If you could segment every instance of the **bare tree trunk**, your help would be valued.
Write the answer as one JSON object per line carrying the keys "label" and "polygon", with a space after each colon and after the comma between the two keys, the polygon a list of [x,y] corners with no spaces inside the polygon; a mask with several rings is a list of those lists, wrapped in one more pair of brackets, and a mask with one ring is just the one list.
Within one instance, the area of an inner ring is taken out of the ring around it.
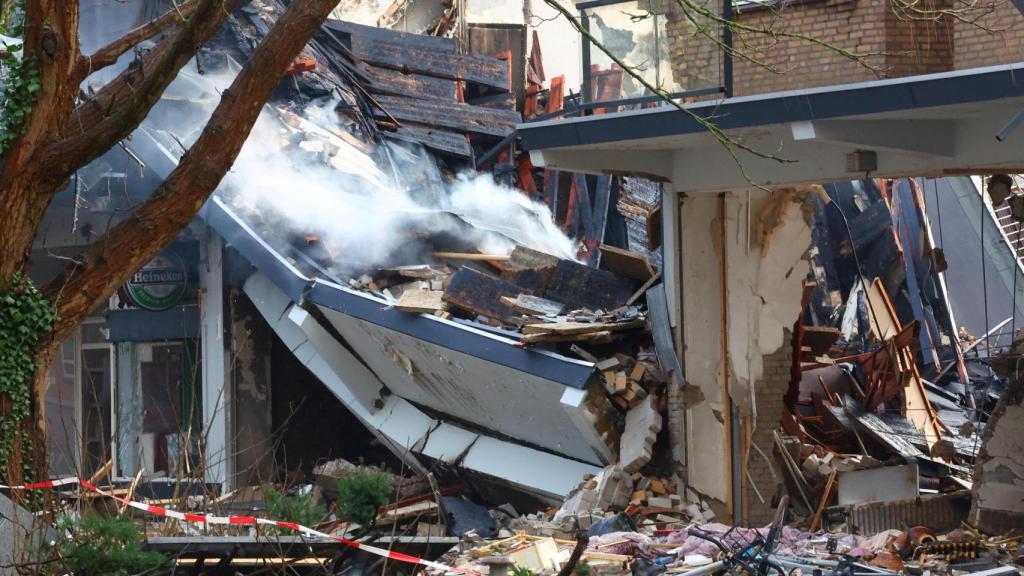
{"label": "bare tree trunk", "polygon": [[80,258],[81,264],[72,263],[43,290],[56,304],[60,317],[54,330],[54,338],[60,342],[94,309],[98,306],[139,268],[159,253],[193,220],[235,160],[273,89],[277,87],[287,67],[326,18],[335,4],[334,0],[295,0],[281,17],[224,94],[200,137],[149,199],[135,209],[132,217],[117,224],[98,238]]}
{"label": "bare tree trunk", "polygon": [[38,0],[26,3],[22,77],[27,80],[34,76],[29,70],[37,70],[39,86],[29,114],[21,127],[23,134],[12,142],[0,157],[0,247],[0,285],[5,285],[24,267],[39,223],[53,193],[40,189],[33,176],[39,172],[39,168],[29,169],[37,150],[53,138],[56,129],[73,108],[75,90],[67,89],[67,79],[78,57],[78,2],[66,2],[62,0]]}

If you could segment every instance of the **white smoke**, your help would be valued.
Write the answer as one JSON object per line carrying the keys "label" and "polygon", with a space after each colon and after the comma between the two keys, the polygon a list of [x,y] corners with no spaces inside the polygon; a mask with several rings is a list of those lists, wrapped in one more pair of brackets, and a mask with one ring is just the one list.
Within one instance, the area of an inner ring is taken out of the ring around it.
{"label": "white smoke", "polygon": [[[430,254],[422,239],[436,237],[450,245],[454,240],[461,249],[507,256],[517,244],[567,259],[575,259],[575,243],[554,224],[549,207],[526,197],[521,191],[496,183],[491,174],[469,172],[446,178],[431,154],[418,145],[389,143],[376,147],[364,143],[345,129],[352,122],[334,111],[338,101],[326,99],[318,105],[305,107],[301,116],[267,105],[217,193],[264,233],[285,241],[313,235],[330,256],[332,272],[356,277],[387,265],[429,262]],[[183,122],[179,108],[152,114],[153,122],[173,125],[175,134],[187,147],[197,138],[224,88],[230,85],[232,73],[198,75],[186,70],[181,73],[168,91],[169,96],[196,102],[196,94],[205,113]]]}
{"label": "white smoke", "polygon": [[291,235],[315,235],[332,258],[334,271],[355,275],[395,263],[396,257],[409,257],[407,246],[415,236],[449,235],[485,254],[508,255],[518,243],[562,258],[575,258],[574,242],[557,229],[547,205],[530,200],[521,191],[497,184],[488,173],[464,173],[447,182],[426,151],[415,145],[388,144],[385,149],[362,148],[341,135],[342,128],[331,103],[307,109],[303,118],[278,119],[275,112],[265,110],[221,189],[239,211],[279,228],[283,224]]}

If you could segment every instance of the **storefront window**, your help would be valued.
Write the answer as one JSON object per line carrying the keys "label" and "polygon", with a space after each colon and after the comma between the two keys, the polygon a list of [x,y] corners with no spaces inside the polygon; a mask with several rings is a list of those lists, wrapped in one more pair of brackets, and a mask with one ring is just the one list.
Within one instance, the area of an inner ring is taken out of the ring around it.
{"label": "storefront window", "polygon": [[189,465],[196,439],[188,437],[191,409],[193,402],[194,361],[190,361],[189,351],[186,344],[181,342],[138,344],[139,374],[141,381],[142,402],[141,441],[144,467],[153,476],[187,474],[191,471]]}

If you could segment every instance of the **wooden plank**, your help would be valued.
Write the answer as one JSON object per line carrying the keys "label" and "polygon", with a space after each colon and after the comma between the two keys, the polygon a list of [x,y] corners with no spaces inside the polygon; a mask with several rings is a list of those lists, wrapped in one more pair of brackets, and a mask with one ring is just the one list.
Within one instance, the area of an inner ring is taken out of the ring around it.
{"label": "wooden plank", "polygon": [[349,35],[352,53],[361,60],[375,66],[392,68],[403,71],[456,80],[462,80],[501,90],[507,91],[510,83],[508,64],[496,58],[474,55],[459,54],[455,52],[455,42],[448,39],[399,32],[355,24],[350,22],[328,21],[325,25],[328,29]]}
{"label": "wooden plank", "polygon": [[[432,100],[422,100],[393,96],[382,96],[378,98],[385,111],[401,122],[411,122],[419,125],[454,129],[460,131],[499,137],[503,137],[512,132],[521,118],[518,112],[479,107],[454,102],[444,103]],[[385,117],[381,111],[375,111],[377,117]]]}
{"label": "wooden plank", "polygon": [[503,270],[501,276],[503,280],[520,288],[524,291],[536,294],[543,294],[547,286],[554,271],[554,267],[543,267],[539,268],[531,268],[516,270],[507,268]]}
{"label": "wooden plank", "polygon": [[514,310],[523,314],[532,315],[549,315],[554,316],[560,314],[564,308],[564,304],[528,294],[519,294],[516,298],[512,298],[505,296],[501,297],[502,302]]}
{"label": "wooden plank", "polygon": [[662,213],[660,204],[651,209],[645,219],[645,224],[647,235],[647,239],[648,249],[652,252],[660,247],[662,243]]}
{"label": "wooden plank", "polygon": [[451,102],[456,101],[456,81],[452,80],[411,73],[406,73],[396,70],[371,66],[365,66],[365,72],[371,82],[367,87],[371,93],[380,94],[402,96],[419,99],[430,99]]}
{"label": "wooden plank", "polygon": [[545,112],[549,114],[562,110],[564,103],[564,74],[551,79],[546,105]]}
{"label": "wooden plank", "polygon": [[451,306],[479,315],[503,321],[518,316],[516,312],[501,301],[501,296],[515,297],[524,291],[521,288],[495,277],[467,268],[462,268],[451,277],[442,299]]}
{"label": "wooden plank", "polygon": [[468,105],[500,109],[516,110],[516,106],[515,95],[511,93],[498,93],[475,98],[471,98],[467,100]]}
{"label": "wooden plank", "polygon": [[629,278],[643,282],[650,280],[657,272],[641,253],[602,244],[600,248],[603,264],[613,273],[619,276]]}
{"label": "wooden plank", "polygon": [[833,470],[829,476],[820,501],[811,522],[809,530],[812,532],[816,532],[821,525],[821,521],[824,510],[827,505],[835,484],[837,474],[837,470]]}
{"label": "wooden plank", "polygon": [[439,310],[444,310],[443,291],[437,290],[408,290],[402,293],[394,307],[404,312],[417,313],[424,313],[431,314]]}
{"label": "wooden plank", "polygon": [[380,133],[386,137],[403,141],[417,143],[438,152],[462,158],[472,158],[473,150],[464,133],[456,132],[412,124],[405,124],[393,130]]}
{"label": "wooden plank", "polygon": [[546,78],[543,64],[543,60],[538,31],[535,27],[532,32],[532,46],[529,55],[528,66],[536,76],[536,80],[538,84],[542,83]]}
{"label": "wooden plank", "polygon": [[484,254],[476,253],[454,252],[435,252],[431,255],[437,259],[474,261],[486,261],[497,262],[510,260],[510,256],[502,254]]}
{"label": "wooden plank", "polygon": [[570,308],[588,308],[592,310],[602,309],[609,310],[621,307],[632,296],[637,286],[633,280],[620,278],[608,271],[595,269],[567,260],[561,260],[555,268],[543,296],[550,299],[563,302]]}
{"label": "wooden plank", "polygon": [[838,340],[842,336],[842,332],[838,328],[813,326],[802,326],[802,343],[810,348],[814,356],[826,355],[829,350]]}
{"label": "wooden plank", "polygon": [[521,104],[524,100],[524,93],[526,85],[526,27],[521,24],[512,25],[506,24],[468,24],[468,44],[470,53],[483,56],[494,56],[504,53],[508,53],[508,64],[510,72],[510,77],[508,87],[513,96],[515,104]]}
{"label": "wooden plank", "polygon": [[506,269],[533,269],[543,267],[555,267],[562,259],[524,246],[517,245],[513,250],[506,265]]}
{"label": "wooden plank", "polygon": [[604,331],[621,331],[642,328],[646,325],[646,321],[641,319],[626,322],[610,323],[595,322],[591,323],[579,322],[544,323],[527,325],[523,327],[523,334],[580,334]]}
{"label": "wooden plank", "polygon": [[631,306],[642,296],[656,283],[661,279],[661,273],[658,272],[637,289],[631,297],[625,303],[626,306]]}
{"label": "wooden plank", "polygon": [[[901,352],[903,365],[908,366],[911,373],[910,384],[905,389],[905,412],[908,418],[920,431],[922,429],[930,447],[942,438],[942,424],[928,398],[910,350],[905,348]],[[869,314],[873,319],[872,328],[876,334],[885,334],[885,340],[903,330],[898,318],[880,279],[876,278],[867,293],[870,305]]]}
{"label": "wooden plank", "polygon": [[609,331],[594,332],[581,334],[553,334],[549,333],[541,334],[532,334],[524,335],[520,342],[523,344],[548,343],[569,342],[579,342],[599,344],[611,342],[613,338],[613,333]]}
{"label": "wooden plank", "polygon": [[329,19],[324,22],[324,27],[334,32],[342,34],[341,38],[351,37],[353,54],[358,46],[362,50],[371,50],[384,48],[392,44],[400,44],[411,49],[435,51],[441,53],[453,54],[457,52],[457,41],[453,39],[397,31],[389,29],[359,24],[348,21]]}
{"label": "wooden plank", "polygon": [[439,509],[438,503],[430,500],[418,502],[401,508],[391,510],[387,510],[378,516],[377,521],[377,525],[385,525],[405,519],[420,517],[430,517],[437,516]]}
{"label": "wooden plank", "polygon": [[643,362],[637,362],[634,366],[629,376],[632,381],[637,382],[641,382],[645,372],[646,372],[646,364]]}
{"label": "wooden plank", "polygon": [[890,426],[873,413],[863,410],[851,396],[847,395],[843,398],[844,405],[848,408],[848,412],[869,435],[877,441],[888,447],[906,460],[911,461],[916,458],[924,457],[925,455],[902,436],[894,431]]}

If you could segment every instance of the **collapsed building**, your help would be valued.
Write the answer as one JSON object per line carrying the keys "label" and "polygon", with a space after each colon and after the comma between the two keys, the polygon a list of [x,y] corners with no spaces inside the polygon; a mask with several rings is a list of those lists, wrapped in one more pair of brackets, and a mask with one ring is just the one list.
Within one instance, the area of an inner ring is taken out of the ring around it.
{"label": "collapsed building", "polygon": [[[739,154],[753,181],[772,183],[771,191],[751,186],[712,135],[605,61],[584,68],[581,94],[565,89],[565,76],[544,76],[544,57],[528,26],[474,26],[457,40],[459,15],[440,3],[414,3],[384,15],[384,24],[440,34],[424,36],[331,19],[292,66],[233,171],[189,231],[118,294],[64,349],[48,399],[54,472],[87,476],[103,468],[116,486],[145,475],[137,495],[160,499],[184,491],[225,493],[267,481],[328,477],[323,459],[390,461],[419,487],[382,512],[417,529],[428,474],[490,506],[513,501],[513,511],[553,509],[500,526],[558,539],[559,554],[572,548],[573,528],[599,523],[614,512],[646,515],[645,534],[669,538],[689,521],[761,526],[773,520],[783,494],[812,533],[823,528],[866,534],[924,524],[940,531],[966,520],[996,532],[1019,522],[1015,419],[1020,397],[993,358],[1014,343],[1019,239],[1012,210],[968,177],[902,178],[909,174],[1018,172],[1020,152],[989,137],[1024,101],[1013,75],[1021,65],[695,103],[690,108],[761,146],[784,141],[797,166]],[[46,277],[48,255],[71,256],[94,230],[120,218],[170,171],[208,112],[220,79],[229,77],[274,21],[278,3],[260,2],[244,7],[199,58],[201,73],[184,72],[132,139],[84,170],[59,201],[33,261],[36,275]],[[676,87],[696,99],[733,91],[731,78],[683,74],[661,48],[651,74],[675,73]],[[597,6],[589,21],[611,41],[618,20]],[[637,34],[621,48],[635,56],[656,33]],[[610,566],[645,556],[626,546]],[[173,272],[174,282],[149,280],[146,271]],[[669,12],[657,25],[662,32],[680,26]],[[988,280],[979,308],[976,269]],[[507,533],[513,549],[537,542]]]}

